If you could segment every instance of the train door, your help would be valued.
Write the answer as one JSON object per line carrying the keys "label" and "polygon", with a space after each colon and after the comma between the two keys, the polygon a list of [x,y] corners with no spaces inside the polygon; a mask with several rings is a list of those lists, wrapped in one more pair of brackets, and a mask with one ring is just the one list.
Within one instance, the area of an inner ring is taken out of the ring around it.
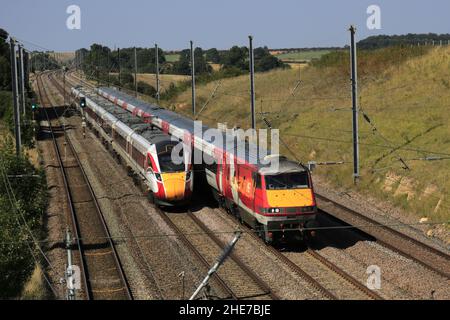
{"label": "train door", "polygon": [[234,156],[233,159],[230,159],[230,175],[229,179],[230,183],[231,193],[232,198],[236,204],[240,204],[239,203],[238,184],[237,173],[238,166],[237,165],[236,159]]}
{"label": "train door", "polygon": [[254,194],[255,184],[253,180],[253,175],[251,169],[245,165],[239,165],[238,172],[238,188],[239,204],[243,207],[253,212],[254,210]]}
{"label": "train door", "polygon": [[216,160],[217,170],[216,179],[219,193],[223,195],[225,194],[224,191],[224,185],[223,181],[224,173],[224,161],[221,161],[221,157],[224,155],[217,152],[214,152],[214,157]]}
{"label": "train door", "polygon": [[222,173],[221,179],[222,185],[222,193],[225,197],[226,198],[230,199],[230,196],[231,192],[229,182],[230,166],[229,166],[226,154],[225,152],[222,156],[222,166],[221,164],[222,170],[221,169]]}
{"label": "train door", "polygon": [[259,171],[253,171],[252,175],[255,187],[254,190],[254,194],[253,207],[255,210],[256,212],[256,207],[262,207],[263,201],[262,181],[261,175],[257,172]]}

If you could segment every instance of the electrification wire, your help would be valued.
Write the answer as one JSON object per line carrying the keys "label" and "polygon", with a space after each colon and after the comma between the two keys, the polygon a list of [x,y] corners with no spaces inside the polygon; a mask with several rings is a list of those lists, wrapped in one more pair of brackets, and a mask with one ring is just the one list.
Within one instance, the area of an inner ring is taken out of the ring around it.
{"label": "electrification wire", "polygon": [[[345,230],[358,230],[366,228],[408,227],[421,226],[427,225],[429,226],[446,225],[450,224],[450,220],[443,220],[445,221],[433,222],[401,223],[384,223],[386,224],[379,223],[371,224],[349,225],[322,227],[289,228],[279,229],[275,228],[269,230],[273,232],[294,231],[322,231]],[[149,235],[116,236],[107,237],[101,236],[103,237],[94,236],[87,239],[81,238],[71,238],[74,240],[78,240],[82,241],[89,240],[111,240],[117,242],[124,241],[130,239],[134,240],[145,239],[159,238],[178,237],[180,234],[186,236],[206,235],[210,234],[212,235],[235,234],[236,231],[249,234],[257,234],[258,230],[246,230],[238,227],[237,229],[228,231],[211,230],[208,232],[203,231],[172,233],[161,233]],[[20,240],[16,241],[0,241],[1,244],[32,243],[32,241],[26,240]],[[63,240],[42,240],[38,243],[45,244],[63,243]]]}
{"label": "electrification wire", "polygon": [[[315,140],[319,140],[337,143],[353,144],[353,141],[345,140],[341,140],[333,138],[313,136],[297,134],[289,133],[284,133],[284,135],[302,138],[310,139]],[[450,156],[450,153],[439,152],[422,149],[417,148],[405,147],[401,147],[400,150],[411,151],[420,153],[425,154],[432,154],[444,156]],[[383,148],[391,149],[391,146],[387,145],[371,143],[369,143],[359,142],[360,145],[376,147]]]}

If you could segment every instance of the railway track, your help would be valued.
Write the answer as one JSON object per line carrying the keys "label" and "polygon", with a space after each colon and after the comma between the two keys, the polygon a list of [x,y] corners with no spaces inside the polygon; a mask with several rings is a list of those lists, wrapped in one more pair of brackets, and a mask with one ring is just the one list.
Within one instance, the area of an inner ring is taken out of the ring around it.
{"label": "railway track", "polygon": [[323,212],[339,219],[350,225],[355,226],[360,230],[374,237],[379,244],[407,258],[412,260],[430,270],[448,279],[450,278],[450,255],[417,240],[388,226],[382,225],[378,222],[356,211],[334,201],[320,194],[316,194],[318,206]]}
{"label": "railway track", "polygon": [[[383,300],[381,296],[368,288],[341,268],[316,251],[308,248],[305,252],[283,252],[265,243],[258,236],[253,230],[244,225],[239,225],[247,234],[259,243],[293,272],[308,283],[325,297],[332,300],[343,299],[356,299],[354,298],[364,299]],[[222,209],[218,209],[220,216],[225,220],[227,216],[235,221],[233,222],[240,223],[234,217],[230,216]]]}
{"label": "railway track", "polygon": [[[363,231],[375,237],[379,243],[387,248],[415,261],[420,264],[444,277],[449,278],[450,272],[450,256],[443,252],[429,246],[398,231],[388,227],[379,227],[379,223],[355,211],[345,207],[321,195],[317,195],[318,204],[324,212],[328,212],[332,215],[351,225],[358,226],[367,226],[359,228]],[[323,274],[327,273],[331,279],[334,276],[337,282],[341,284],[345,290],[356,290],[362,296],[374,299],[383,299],[377,293],[367,288],[367,287],[316,251],[308,249],[301,258],[298,254],[282,253],[271,247],[267,247],[275,255],[289,267],[293,271],[308,282],[325,296],[330,299],[337,299],[337,295],[333,293],[336,289],[330,288],[330,280],[324,279]],[[318,268],[309,268],[309,265],[314,265]],[[227,292],[232,296],[232,289]],[[251,231],[248,233],[255,236]],[[320,269],[322,273],[316,271]]]}
{"label": "railway track", "polygon": [[[217,298],[238,300],[251,299],[267,299],[278,300],[279,298],[256,273],[248,268],[237,256],[232,253],[219,270],[211,279],[211,283],[218,289],[220,296]],[[226,245],[212,233],[212,231],[190,212],[186,214],[172,213],[165,212],[156,207],[158,213],[166,223],[170,226],[177,236],[187,247],[202,264],[205,272],[211,267],[222,252]]]}
{"label": "railway track", "polygon": [[[172,228],[179,238],[203,265],[206,272],[210,268],[221,253],[226,245],[213,235],[211,231],[199,220],[190,211],[186,214],[172,214],[155,207],[156,210],[163,220]],[[280,299],[277,295],[273,293],[267,285],[235,255],[231,254],[229,259],[212,278],[212,281],[219,290],[222,298],[227,299]],[[54,84],[62,91],[62,86],[53,80]],[[197,235],[192,235],[196,231]]]}
{"label": "railway track", "polygon": [[108,299],[133,299],[132,294],[114,244],[92,188],[80,163],[79,159],[63,126],[56,126],[51,122],[59,122],[59,115],[57,109],[52,105],[47,92],[43,84],[42,75],[38,75],[37,82],[40,100],[44,115],[48,122],[48,131],[52,139],[59,167],[60,167],[66,193],[70,215],[69,219],[72,223],[72,233],[76,242],[75,247],[78,252],[82,281],[82,286],[86,299],[104,300]]}

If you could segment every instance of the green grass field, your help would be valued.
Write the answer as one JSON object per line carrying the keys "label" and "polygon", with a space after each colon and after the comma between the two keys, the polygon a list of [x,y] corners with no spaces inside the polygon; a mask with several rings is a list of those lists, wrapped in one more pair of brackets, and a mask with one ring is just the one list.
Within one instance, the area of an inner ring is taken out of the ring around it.
{"label": "green grass field", "polygon": [[165,54],[166,61],[169,62],[175,62],[179,60],[180,56],[179,54],[167,54],[166,56]]}
{"label": "green grass field", "polygon": [[330,52],[329,50],[311,50],[309,51],[295,52],[276,55],[277,58],[283,61],[309,61],[313,59],[318,59],[322,56]]}
{"label": "green grass field", "polygon": [[[358,59],[359,67],[360,106],[372,124],[367,122],[361,112],[359,118],[360,132],[361,179],[357,188],[362,193],[386,200],[418,216],[427,216],[434,221],[448,221],[450,217],[450,116],[448,109],[450,102],[450,47],[429,49],[391,48],[362,53]],[[281,148],[281,152],[291,158],[296,157],[303,162],[314,161],[344,161],[345,165],[333,166],[319,166],[315,173],[342,190],[354,188],[352,177],[352,127],[349,64],[347,53],[329,55],[318,63],[314,63],[302,69],[276,70],[265,73],[258,73],[255,80],[257,109],[258,113],[264,112],[274,128],[279,128],[283,139],[290,149]],[[215,97],[199,117],[208,125],[215,126],[217,122],[227,122],[230,127],[237,125],[248,129],[250,122],[249,82],[247,74],[239,77],[223,80]],[[188,90],[170,102],[171,107],[182,113],[189,114],[191,97]],[[213,82],[197,87],[197,102],[198,110],[208,100],[217,83]],[[418,159],[434,156],[445,158],[440,161],[422,161]],[[301,84],[294,97],[290,93],[300,79]],[[262,117],[258,114],[258,127],[265,127]]]}

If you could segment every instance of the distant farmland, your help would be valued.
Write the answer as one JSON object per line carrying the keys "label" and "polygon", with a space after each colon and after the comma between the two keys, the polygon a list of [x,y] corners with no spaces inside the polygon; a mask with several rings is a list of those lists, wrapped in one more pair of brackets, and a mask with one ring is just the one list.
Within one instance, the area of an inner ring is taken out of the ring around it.
{"label": "distant farmland", "polygon": [[175,62],[179,60],[180,56],[180,54],[167,54],[166,56],[165,54],[166,61],[169,62]]}
{"label": "distant farmland", "polygon": [[300,61],[310,61],[313,59],[318,59],[322,56],[332,51],[330,50],[308,50],[310,51],[291,52],[287,53],[283,53],[275,55],[277,58],[285,62]]}

